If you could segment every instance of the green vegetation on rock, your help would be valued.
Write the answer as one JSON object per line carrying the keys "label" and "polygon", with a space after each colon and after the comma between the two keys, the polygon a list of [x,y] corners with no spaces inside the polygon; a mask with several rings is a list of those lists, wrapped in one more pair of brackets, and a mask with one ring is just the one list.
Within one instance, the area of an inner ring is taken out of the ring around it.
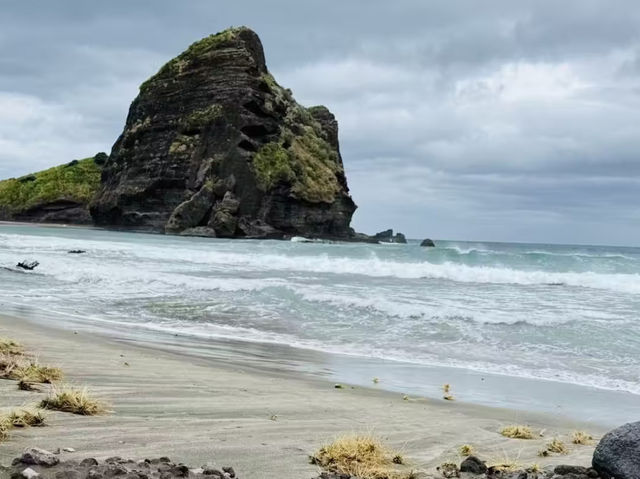
{"label": "green vegetation on rock", "polygon": [[19,213],[37,205],[58,200],[68,200],[86,203],[93,198],[100,184],[101,169],[92,158],[87,158],[18,178],[8,179],[0,182],[0,210],[10,214]]}
{"label": "green vegetation on rock", "polygon": [[206,37],[192,44],[182,53],[178,57],[174,58],[161,67],[157,73],[141,84],[139,89],[142,94],[150,87],[153,82],[159,79],[164,79],[181,73],[192,60],[218,47],[224,43],[233,40],[238,33],[242,31],[245,27],[238,27],[228,29]]}
{"label": "green vegetation on rock", "polygon": [[196,131],[205,127],[221,116],[223,112],[222,105],[214,104],[206,108],[194,111],[181,121],[181,127],[186,131]]}

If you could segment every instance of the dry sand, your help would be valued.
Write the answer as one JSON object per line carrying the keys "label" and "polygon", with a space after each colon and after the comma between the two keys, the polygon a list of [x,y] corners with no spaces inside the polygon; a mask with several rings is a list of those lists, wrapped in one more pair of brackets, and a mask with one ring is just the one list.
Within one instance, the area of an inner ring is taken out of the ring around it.
{"label": "dry sand", "polygon": [[[206,464],[233,465],[241,478],[265,478],[300,479],[317,477],[318,468],[309,464],[308,455],[335,435],[354,432],[372,432],[400,451],[416,469],[431,472],[443,461],[461,461],[455,450],[462,444],[472,444],[480,457],[488,461],[511,459],[524,465],[569,463],[589,466],[593,446],[571,446],[569,456],[541,458],[536,454],[553,437],[558,436],[570,444],[569,434],[576,429],[585,429],[596,435],[604,433],[590,425],[569,422],[553,417],[437,400],[413,398],[407,401],[400,394],[358,387],[334,388],[334,384],[297,375],[272,372],[244,366],[235,367],[214,361],[130,344],[88,333],[56,330],[8,317],[0,317],[0,334],[20,341],[44,363],[61,367],[70,383],[89,386],[94,395],[110,401],[113,412],[101,417],[83,417],[62,413],[50,413],[48,427],[14,431],[9,440],[0,445],[0,463],[7,464],[27,446],[36,446],[51,450],[69,447],[77,451],[63,454],[68,459],[89,457],[104,458],[115,455],[137,459],[164,456],[194,466]],[[15,382],[0,380],[0,404],[3,408],[35,403],[45,394],[18,391]],[[537,431],[544,430],[544,437],[528,441],[503,438],[498,432],[502,426],[514,423],[529,424]]]}

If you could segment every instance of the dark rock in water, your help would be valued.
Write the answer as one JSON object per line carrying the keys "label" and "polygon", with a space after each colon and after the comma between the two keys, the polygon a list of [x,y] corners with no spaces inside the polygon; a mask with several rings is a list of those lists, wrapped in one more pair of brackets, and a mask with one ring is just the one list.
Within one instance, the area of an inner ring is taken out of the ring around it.
{"label": "dark rock in water", "polygon": [[640,422],[626,424],[606,434],[599,443],[594,452],[592,463],[593,468],[598,472],[603,479],[640,479]]}
{"label": "dark rock in water", "polygon": [[393,229],[389,229],[378,233],[372,237],[379,242],[386,243],[396,243],[405,244],[407,243],[405,235],[399,232],[394,236]]}
{"label": "dark rock in water", "polygon": [[481,461],[478,457],[474,456],[469,456],[461,463],[460,468],[460,472],[465,472],[477,474],[483,474],[487,472],[487,467],[484,461]]}
{"label": "dark rock in water", "polygon": [[21,457],[17,458],[13,461],[13,465],[23,464],[26,465],[32,465],[48,467],[52,467],[56,465],[61,461],[52,453],[43,449],[37,448],[29,448],[24,451]]}
{"label": "dark rock in water", "polygon": [[212,229],[217,237],[270,237],[299,236],[349,239],[353,237],[349,224],[356,207],[349,194],[338,142],[338,126],[335,118],[326,107],[304,108],[293,99],[290,92],[279,85],[267,70],[262,45],[257,35],[247,28],[233,28],[201,40],[164,66],[140,87],[140,94],[132,103],[124,130],[104,164],[101,185],[91,210],[95,223],[102,226],[175,233],[206,227]]}
{"label": "dark rock in water", "polygon": [[435,247],[435,243],[430,239],[425,239],[421,242],[420,246],[423,247]]}
{"label": "dark rock in water", "polygon": [[77,249],[75,250],[70,250],[69,249],[68,254],[83,254],[87,252],[85,250],[81,250]]}
{"label": "dark rock in water", "polygon": [[18,263],[16,266],[19,268],[30,271],[35,269],[39,264],[39,262],[38,261],[34,261],[30,262],[26,260],[22,260],[24,261]]}

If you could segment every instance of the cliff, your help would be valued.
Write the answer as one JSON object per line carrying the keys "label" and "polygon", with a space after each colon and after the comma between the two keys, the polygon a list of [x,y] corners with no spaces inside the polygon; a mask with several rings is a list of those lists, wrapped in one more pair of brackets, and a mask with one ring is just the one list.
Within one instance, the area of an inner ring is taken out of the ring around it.
{"label": "cliff", "polygon": [[106,158],[106,154],[102,153],[94,157],[81,160],[75,160],[65,165],[55,167],[36,173],[17,178],[0,181],[0,220],[51,223],[92,224],[92,219],[89,213],[88,205],[95,195],[100,183],[101,165]]}
{"label": "cliff", "polygon": [[354,237],[349,223],[356,207],[350,196],[339,149],[337,121],[331,112],[323,106],[306,108],[296,103],[290,91],[280,86],[267,69],[262,44],[254,32],[245,27],[230,29],[199,41],[162,67],[158,73],[141,85],[139,95],[131,105],[124,130],[116,142],[102,172],[101,183],[91,207],[91,213],[96,224],[101,226],[172,233],[224,237],[280,237],[291,235],[348,239]]}

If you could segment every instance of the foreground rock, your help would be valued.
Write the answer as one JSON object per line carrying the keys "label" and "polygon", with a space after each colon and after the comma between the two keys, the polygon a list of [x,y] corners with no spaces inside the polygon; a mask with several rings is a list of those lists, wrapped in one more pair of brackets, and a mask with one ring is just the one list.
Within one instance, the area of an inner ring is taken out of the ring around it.
{"label": "foreground rock", "polygon": [[38,265],[39,267],[39,262],[37,261],[32,261],[24,260],[20,262],[15,266],[18,268],[30,271],[35,269]]}
{"label": "foreground rock", "polygon": [[37,478],[48,479],[99,479],[117,477],[143,479],[205,478],[216,479],[236,479],[237,475],[233,467],[223,467],[219,468],[207,465],[197,468],[191,468],[183,464],[173,462],[167,457],[137,461],[115,457],[100,461],[94,458],[87,458],[80,461],[59,461],[57,456],[47,451],[33,448],[26,451],[21,457],[14,460],[12,466],[4,470],[0,469],[0,478],[9,477],[13,479],[33,479]]}
{"label": "foreground rock", "polygon": [[592,464],[594,469],[597,470],[604,479],[640,479],[640,422],[626,424],[606,434],[599,443],[595,450]]}
{"label": "foreground rock", "polygon": [[267,69],[262,45],[257,35],[247,28],[234,28],[195,43],[141,86],[139,95],[132,103],[124,130],[104,166],[101,185],[91,210],[95,223],[102,226],[211,237],[281,238],[291,236],[337,239],[353,239],[355,234],[349,225],[356,206],[350,196],[338,144],[338,124],[332,113],[325,107],[304,108],[294,100],[290,91],[278,85]]}

